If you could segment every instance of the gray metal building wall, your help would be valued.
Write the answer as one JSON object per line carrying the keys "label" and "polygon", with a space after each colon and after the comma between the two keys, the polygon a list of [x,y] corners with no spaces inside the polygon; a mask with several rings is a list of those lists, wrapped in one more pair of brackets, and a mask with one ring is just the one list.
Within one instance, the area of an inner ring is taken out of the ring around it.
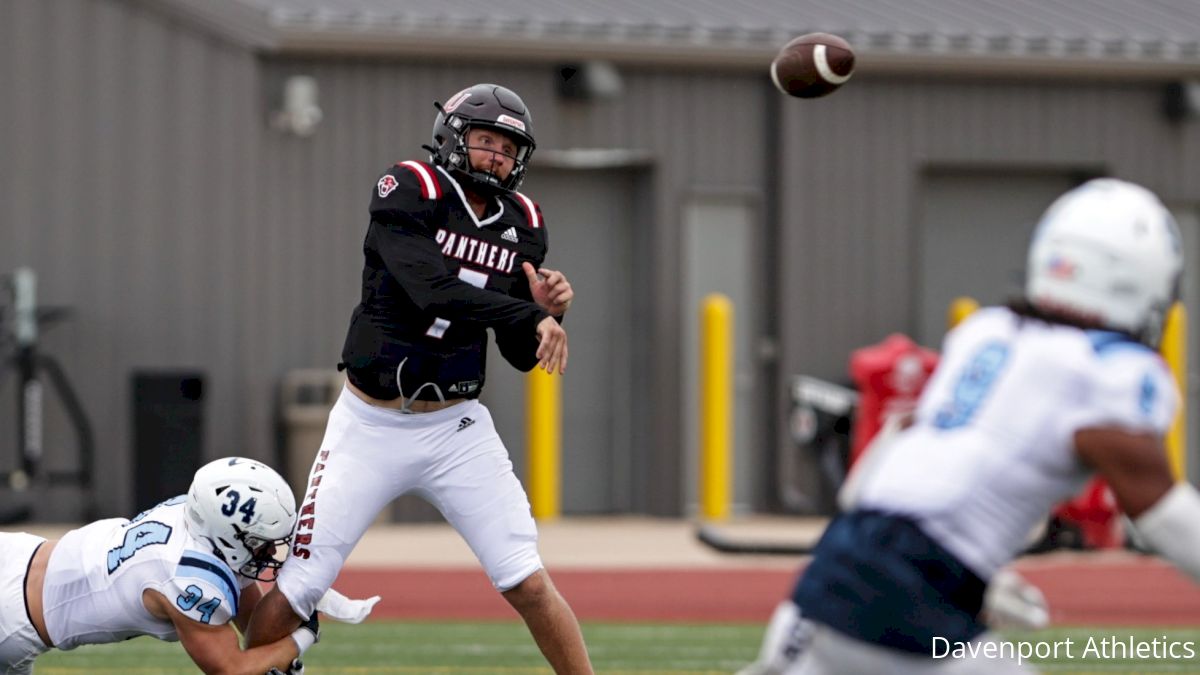
{"label": "gray metal building wall", "polygon": [[834,378],[844,376],[847,347],[880,340],[888,331],[914,328],[914,271],[920,263],[912,246],[917,218],[913,205],[923,172],[931,168],[1079,169],[1101,171],[1146,184],[1170,202],[1197,202],[1200,192],[1190,178],[1200,166],[1200,132],[1194,124],[1171,125],[1161,111],[1162,85],[1152,83],[989,82],[985,84],[912,80],[860,82],[813,106],[787,105],[781,140],[786,158],[783,203],[783,284],[788,296],[783,304],[783,370]]}
{"label": "gray metal building wall", "polygon": [[[1172,124],[1164,116],[1162,82],[966,81],[915,79],[864,79],[813,105],[786,100],[780,141],[784,157],[781,247],[783,296],[780,307],[783,374],[804,373],[834,380],[846,379],[848,357],[854,348],[874,343],[894,331],[914,334],[917,318],[918,226],[917,200],[925,170],[978,168],[1079,170],[1110,174],[1145,184],[1172,204],[1200,204],[1200,192],[1193,178],[1200,167],[1200,131],[1194,123]],[[779,447],[788,447],[785,429],[779,432]],[[781,400],[776,415],[786,414],[786,400]]]}
{"label": "gray metal building wall", "polygon": [[[102,511],[121,514],[131,509],[133,468],[128,375],[133,368],[196,368],[208,374],[206,451],[275,459],[276,384],[287,369],[334,364],[358,289],[359,255],[369,191],[379,171],[400,158],[419,157],[433,119],[431,103],[474,81],[496,80],[518,89],[535,112],[540,149],[623,148],[651,156],[653,272],[649,391],[638,392],[656,422],[644,451],[654,453],[652,513],[682,512],[681,459],[680,326],[695,319],[681,303],[680,219],[686,194],[714,186],[761,192],[773,175],[766,162],[778,151],[782,192],[777,256],[780,390],[794,372],[841,380],[850,351],[896,330],[911,331],[915,317],[914,203],[926,168],[989,166],[1099,169],[1144,182],[1175,203],[1200,202],[1192,181],[1200,162],[1195,125],[1170,126],[1161,115],[1160,85],[1151,83],[860,78],[833,97],[812,103],[783,99],[768,90],[760,73],[622,67],[626,88],[620,99],[587,103],[560,101],[549,65],[335,57],[260,56],[251,48],[152,11],[152,3],[105,0],[1,1],[0,11],[0,273],[25,264],[38,269],[43,302],[74,306],[75,316],[46,335],[45,347],[67,367],[98,430]],[[312,139],[270,132],[265,121],[287,74],[315,75],[325,119]],[[11,380],[0,381],[0,462],[14,454]],[[70,437],[61,411],[51,406],[50,465],[70,465]],[[783,418],[788,404],[782,392],[776,408],[763,413],[763,425]],[[768,124],[773,106],[781,119],[778,138]],[[780,427],[777,448],[791,447]]]}
{"label": "gray metal building wall", "polygon": [[[258,67],[252,53],[192,26],[176,24],[136,3],[94,0],[2,1],[0,11],[0,273],[28,265],[38,273],[40,302],[73,307],[73,317],[45,333],[42,347],[62,362],[89,412],[97,435],[99,505],[101,513],[127,513],[132,506],[133,470],[129,374],[134,368],[197,368],[208,374],[206,447],[261,455],[263,447],[247,447],[246,401],[254,378],[265,379],[241,351],[253,327],[242,319],[259,310],[248,302],[245,289],[254,287],[254,262],[245,241],[253,237],[258,222],[244,209],[257,191],[260,125]],[[47,466],[72,467],[73,439],[58,403],[48,394]],[[15,406],[11,371],[0,382],[0,465],[10,467],[15,451]],[[78,517],[70,490],[41,503],[36,516],[49,519]]]}

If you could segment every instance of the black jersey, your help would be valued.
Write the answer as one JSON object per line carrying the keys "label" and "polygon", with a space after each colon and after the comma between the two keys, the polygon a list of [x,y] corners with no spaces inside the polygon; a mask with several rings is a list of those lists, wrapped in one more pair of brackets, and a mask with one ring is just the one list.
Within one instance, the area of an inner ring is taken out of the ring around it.
{"label": "black jersey", "polygon": [[522,263],[527,261],[540,268],[547,251],[546,231],[538,205],[520,193],[505,193],[495,197],[483,219],[476,218],[459,185],[443,168],[409,160],[392,166],[377,182],[371,200],[369,225],[363,248],[365,257],[361,301],[353,312],[341,360],[353,384],[372,397],[388,400],[403,396],[423,400],[438,400],[438,391],[445,398],[477,398],[484,383],[489,326],[494,330],[501,354],[515,367],[525,372],[537,365],[536,325],[550,314],[534,303]]}

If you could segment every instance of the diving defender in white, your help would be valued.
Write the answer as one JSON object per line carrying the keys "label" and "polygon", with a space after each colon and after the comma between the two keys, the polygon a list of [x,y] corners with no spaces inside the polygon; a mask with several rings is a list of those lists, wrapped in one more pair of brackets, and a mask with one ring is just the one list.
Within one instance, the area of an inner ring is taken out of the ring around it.
{"label": "diving defender in white", "polygon": [[129,520],[121,518],[102,520],[71,531],[56,541],[21,533],[0,533],[0,675],[32,673],[35,658],[52,648],[71,650],[82,645],[111,643],[142,635],[180,643],[203,672],[261,675],[274,668],[299,671],[297,659],[316,639],[315,617],[290,636],[267,645],[242,651],[232,621],[245,631],[250,614],[262,594],[255,582],[273,572],[287,554],[296,516],[295,498],[286,482],[273,470],[258,461],[235,457],[216,460],[198,470],[188,493],[167,501]]}
{"label": "diving defender in white", "polygon": [[1144,541],[1186,573],[1200,580],[1200,495],[1189,483],[1173,481],[1162,442],[1179,402],[1173,379],[1157,352],[1166,314],[1177,298],[1183,264],[1180,237],[1172,217],[1155,195],[1141,187],[1114,179],[1095,179],[1065,194],[1050,206],[1036,229],[1029,251],[1024,299],[1010,306],[981,310],[947,336],[940,365],[923,394],[909,426],[876,446],[847,484],[851,509],[831,523],[796,587],[792,624],[779,631],[777,652],[755,672],[818,673],[1010,672],[1022,669],[1016,662],[987,658],[934,659],[934,637],[965,645],[994,639],[980,617],[986,590],[999,570],[1023,550],[1029,533],[1055,504],[1075,494],[1095,472],[1103,476]]}

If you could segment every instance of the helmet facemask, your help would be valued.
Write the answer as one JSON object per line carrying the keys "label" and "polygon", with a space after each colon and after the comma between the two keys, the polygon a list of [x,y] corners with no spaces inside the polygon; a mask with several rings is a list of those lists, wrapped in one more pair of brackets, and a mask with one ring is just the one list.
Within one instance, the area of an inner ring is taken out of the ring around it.
{"label": "helmet facemask", "polygon": [[245,530],[241,535],[241,545],[250,553],[250,559],[236,571],[242,576],[260,581],[274,581],[278,570],[286,560],[292,539],[290,532],[286,537],[272,540],[266,540]]}

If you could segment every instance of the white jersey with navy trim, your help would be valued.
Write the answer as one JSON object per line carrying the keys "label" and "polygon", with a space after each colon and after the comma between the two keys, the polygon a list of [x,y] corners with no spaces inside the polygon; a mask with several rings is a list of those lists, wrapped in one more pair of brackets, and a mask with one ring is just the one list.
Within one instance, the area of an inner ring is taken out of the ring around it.
{"label": "white jersey with navy trim", "polygon": [[69,532],[57,543],[49,561],[43,592],[44,612],[48,634],[57,648],[68,650],[83,644],[102,644],[147,635],[170,642],[178,639],[173,623],[152,616],[143,606],[142,595],[147,588],[161,593],[188,617],[204,624],[223,625],[236,616],[241,588],[253,581],[236,575],[204,542],[192,538],[185,529],[184,500],[181,496],[152,508],[132,520],[108,518]]}
{"label": "white jersey with navy trim", "polygon": [[1083,330],[1021,317],[1005,308],[989,308],[976,313],[948,336],[941,361],[919,401],[913,425],[880,446],[861,479],[857,507],[911,516],[923,531],[985,580],[1023,550],[1030,532],[1056,504],[1077,494],[1092,473],[1074,452],[1073,433],[1081,428],[1111,426],[1163,435],[1170,426],[1179,399],[1174,382],[1162,358],[1148,348],[1117,333]]}

